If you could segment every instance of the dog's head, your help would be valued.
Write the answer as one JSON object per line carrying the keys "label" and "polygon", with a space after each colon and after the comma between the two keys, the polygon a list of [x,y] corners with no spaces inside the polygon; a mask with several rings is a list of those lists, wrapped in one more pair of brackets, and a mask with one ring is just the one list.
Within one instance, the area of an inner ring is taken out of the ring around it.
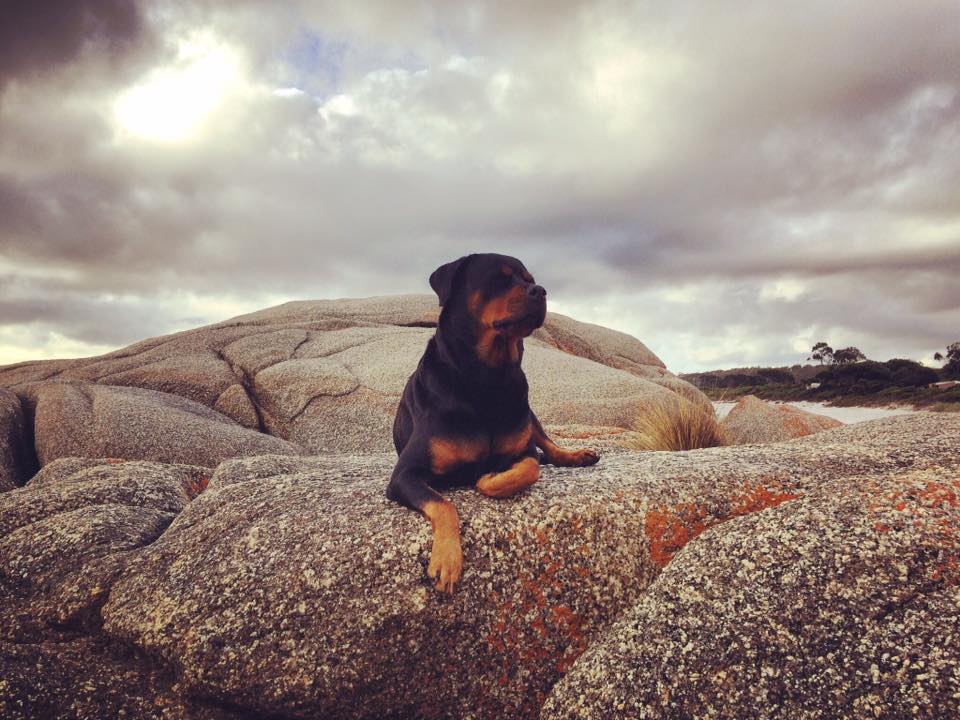
{"label": "dog's head", "polygon": [[478,357],[488,365],[499,365],[505,362],[518,363],[522,347],[518,342],[543,324],[546,313],[546,290],[535,282],[534,278],[521,262],[515,258],[497,254],[473,254],[440,266],[430,277],[431,286],[437,294],[447,323],[453,329],[469,330],[475,339]]}

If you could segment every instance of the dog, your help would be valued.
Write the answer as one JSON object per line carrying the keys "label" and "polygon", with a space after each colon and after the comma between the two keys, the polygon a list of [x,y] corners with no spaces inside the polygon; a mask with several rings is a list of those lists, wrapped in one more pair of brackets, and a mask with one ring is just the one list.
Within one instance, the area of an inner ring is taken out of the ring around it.
{"label": "dog", "polygon": [[548,437],[528,403],[528,384],[521,366],[524,339],[543,324],[546,316],[546,292],[517,258],[497,254],[471,254],[437,268],[428,279],[442,306],[437,327],[416,369],[407,382],[395,416],[392,438],[399,457],[387,487],[386,497],[420,512],[430,521],[434,538],[427,572],[439,591],[452,593],[461,576],[463,562],[457,510],[440,492],[453,487],[474,485],[484,495],[495,498],[510,497],[538,481],[541,461],[560,466],[588,466],[600,460],[597,452],[587,449],[572,451],[561,448]]}

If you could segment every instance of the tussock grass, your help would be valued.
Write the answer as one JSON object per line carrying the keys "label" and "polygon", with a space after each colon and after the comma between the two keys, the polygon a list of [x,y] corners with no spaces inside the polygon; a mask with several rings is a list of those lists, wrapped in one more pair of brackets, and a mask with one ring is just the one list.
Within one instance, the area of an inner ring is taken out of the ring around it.
{"label": "tussock grass", "polygon": [[938,402],[926,409],[934,412],[955,413],[960,413],[960,402]]}
{"label": "tussock grass", "polygon": [[713,408],[678,396],[677,399],[639,408],[633,427],[638,436],[630,443],[630,449],[652,451],[677,451],[719,446],[724,444],[722,433]]}

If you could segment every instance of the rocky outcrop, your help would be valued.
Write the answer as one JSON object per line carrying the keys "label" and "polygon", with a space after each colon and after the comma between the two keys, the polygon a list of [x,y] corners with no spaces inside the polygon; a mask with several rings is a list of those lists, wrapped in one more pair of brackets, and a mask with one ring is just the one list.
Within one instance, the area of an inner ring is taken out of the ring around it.
{"label": "rocky outcrop", "polygon": [[818,432],[842,426],[842,422],[829,417],[808,412],[789,405],[768,403],[752,395],[747,395],[739,400],[719,425],[726,444],[748,444],[778,442],[806,436]]}
{"label": "rocky outcrop", "polygon": [[[24,364],[0,369],[0,386],[12,387],[24,403],[31,420],[36,406],[42,404],[34,432],[41,463],[71,454],[104,455],[206,464],[237,454],[282,452],[282,439],[313,452],[353,452],[390,451],[392,419],[404,385],[434,330],[438,309],[434,295],[288,303],[211,326],[146,341],[98,358]],[[642,343],[628,335],[550,313],[543,327],[527,340],[524,366],[530,381],[532,406],[545,424],[581,424],[630,428],[643,407],[665,404],[678,393],[706,404],[706,397],[670,373]],[[174,444],[164,444],[172,409],[187,422],[186,447],[177,455]],[[277,441],[255,440],[245,429],[273,436]],[[90,421],[99,421],[101,430],[92,433]],[[202,447],[221,446],[203,457]],[[217,412],[204,414],[189,402]],[[122,416],[122,425],[109,421],[112,415]]]}
{"label": "rocky outcrop", "polygon": [[0,687],[0,717],[14,719],[52,718],[171,717],[217,720],[238,717],[232,712],[191,701],[178,689],[171,669],[150,661],[132,648],[113,642],[101,633],[100,609],[115,578],[136,551],[156,539],[173,519],[206,484],[208,469],[143,462],[109,462],[102,459],[72,458],[51,462],[26,486],[0,495]]}
{"label": "rocky outcrop", "polygon": [[[429,526],[418,516],[383,499],[383,485],[393,461],[392,455],[246,458],[227,461],[217,469],[208,489],[183,511],[158,540],[135,554],[111,589],[101,612],[105,634],[177,669],[185,694],[253,712],[296,717],[379,717],[397,715],[509,717],[534,715],[551,687],[591,643],[637,602],[662,571],[732,518],[790,508],[819,487],[844,478],[879,477],[905,468],[956,467],[960,419],[921,415],[853,426],[786,444],[673,453],[614,452],[592,469],[545,468],[542,481],[517,499],[496,502],[468,490],[450,494],[461,513],[466,567],[462,583],[453,599],[435,593],[424,576],[430,545]],[[456,672],[469,656],[470,672]]]}
{"label": "rocky outcrop", "polygon": [[[110,584],[134,551],[157,539],[174,518],[205,485],[209,471],[203,468],[143,462],[122,462],[86,459],[69,459],[51,462],[27,485],[0,495],[0,604],[8,614],[19,613],[21,629],[48,623],[58,625],[88,621],[104,598]],[[17,640],[17,632],[6,639]]]}
{"label": "rocky outcrop", "polygon": [[604,459],[592,468],[543,468],[540,482],[511,500],[493,500],[468,489],[449,493],[461,515],[465,571],[455,596],[439,595],[425,576],[431,539],[422,517],[383,498],[394,459],[388,432],[397,396],[431,333],[437,310],[432,296],[288,304],[206,328],[144,342],[101,358],[0,368],[0,381],[18,396],[0,395],[25,421],[16,444],[36,454],[15,467],[43,466],[27,484],[0,494],[0,714],[4,717],[479,717],[529,717],[579,715],[815,717],[820,707],[851,716],[908,716],[932,706],[957,714],[957,511],[960,417],[922,413],[847,426],[785,442],[672,453],[624,450],[638,408],[683,396],[703,404],[707,400],[673,376],[637,340],[554,315],[527,343],[525,360],[534,408],[565,446],[601,445]]}
{"label": "rocky outcrop", "polygon": [[303,450],[294,444],[241,426],[224,415],[194,401],[179,396],[152,390],[77,382],[49,382],[29,387],[24,393],[25,403],[34,419],[35,448],[41,465],[66,457],[106,457],[149,460],[214,467],[222,460],[240,455],[271,453],[301,454]]}
{"label": "rocky outcrop", "polygon": [[53,641],[11,643],[0,641],[0,716],[6,720],[52,720],[58,718],[97,720],[109,718],[173,718],[195,720],[243,720],[244,716],[228,709],[211,706],[183,697],[172,674],[131,650],[109,642],[103,638],[78,637],[65,634]]}
{"label": "rocky outcrop", "polygon": [[637,604],[582,655],[553,691],[543,711],[543,718],[692,717],[818,718],[935,718],[960,716],[960,503],[960,481],[956,467],[843,479],[809,487],[791,502],[717,526],[680,551]]}
{"label": "rocky outcrop", "polygon": [[[945,467],[957,471],[960,418],[921,414],[846,427],[789,443],[674,453],[610,452],[591,469],[544,468],[542,481],[516,499],[496,501],[467,490],[450,494],[461,513],[466,567],[462,583],[452,598],[438,594],[424,578],[431,536],[421,517],[382,498],[393,455],[263,456],[226,460],[207,479],[205,468],[67,458],[50,463],[23,488],[0,495],[0,601],[6,621],[0,645],[0,708],[33,707],[10,717],[69,717],[75,708],[119,707],[136,714],[152,696],[175,717],[227,717],[230,713],[292,717],[535,716],[551,688],[598,639],[602,648],[621,615],[634,610],[700,547],[743,523],[778,512],[776,523],[748,527],[724,557],[710,544],[689,582],[718,573],[713,588],[731,587],[731,605],[718,600],[713,629],[749,606],[751,574],[733,577],[739,558],[766,570],[776,556],[775,530],[835,485],[861,489],[865,499],[894,492],[887,479],[909,471],[926,480]],[[876,530],[870,522],[893,523],[884,515],[856,524],[840,514],[798,520],[788,543],[797,548],[818,546],[827,526],[839,556],[858,558],[844,527]],[[909,594],[936,558],[932,539],[921,552],[903,554],[907,577],[896,586]],[[816,608],[830,619],[859,608],[822,590]],[[842,585],[859,566],[852,560],[834,569],[832,555],[821,558]],[[779,579],[757,595],[757,613],[775,604]],[[67,658],[58,674],[40,677],[51,662],[55,642]],[[633,677],[639,693],[655,680],[638,671]],[[752,548],[750,537],[768,537],[763,546]],[[706,559],[725,557],[714,571]],[[917,532],[944,527],[933,521]],[[907,545],[890,545],[891,557]],[[918,479],[911,487],[930,492]]]}
{"label": "rocky outcrop", "polygon": [[22,485],[26,480],[32,464],[30,460],[26,428],[20,402],[16,395],[0,387],[0,492]]}

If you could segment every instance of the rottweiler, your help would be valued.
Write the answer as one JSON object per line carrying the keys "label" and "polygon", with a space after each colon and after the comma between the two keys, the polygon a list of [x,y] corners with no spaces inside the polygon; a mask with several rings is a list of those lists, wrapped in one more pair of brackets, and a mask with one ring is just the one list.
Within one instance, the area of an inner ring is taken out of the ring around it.
{"label": "rottweiler", "polygon": [[440,591],[452,592],[461,575],[462,559],[458,511],[439,492],[457,486],[474,485],[482,494],[500,499],[519,492],[538,481],[540,461],[563,466],[588,466],[597,462],[600,456],[589,448],[570,452],[550,440],[528,403],[528,384],[521,366],[524,339],[545,322],[547,294],[518,259],[498,254],[471,254],[437,268],[428,279],[441,307],[437,329],[404,389],[394,421],[393,440],[399,457],[386,491],[387,497],[422,513],[431,523],[434,539],[427,573]]}

